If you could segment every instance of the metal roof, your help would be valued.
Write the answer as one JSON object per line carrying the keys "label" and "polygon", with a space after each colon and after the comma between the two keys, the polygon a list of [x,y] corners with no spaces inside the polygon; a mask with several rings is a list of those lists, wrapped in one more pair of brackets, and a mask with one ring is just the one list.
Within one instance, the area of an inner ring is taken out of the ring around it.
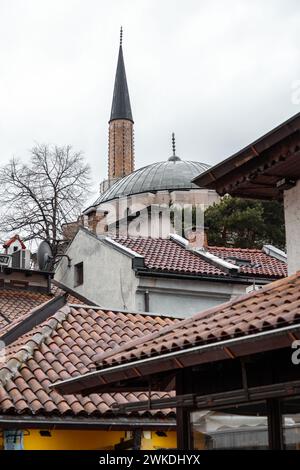
{"label": "metal roof", "polygon": [[125,67],[124,63],[122,45],[120,45],[119,52],[115,81],[113,97],[111,112],[110,121],[121,119],[125,119],[129,120],[133,122],[129,93],[127,83]]}
{"label": "metal roof", "polygon": [[177,190],[200,189],[197,185],[191,182],[195,177],[201,173],[209,169],[209,165],[203,163],[191,161],[186,161],[180,160],[177,156],[177,159],[173,159],[166,161],[154,163],[139,169],[121,179],[114,184],[96,200],[95,205],[120,197],[149,192],[155,192],[163,190]]}

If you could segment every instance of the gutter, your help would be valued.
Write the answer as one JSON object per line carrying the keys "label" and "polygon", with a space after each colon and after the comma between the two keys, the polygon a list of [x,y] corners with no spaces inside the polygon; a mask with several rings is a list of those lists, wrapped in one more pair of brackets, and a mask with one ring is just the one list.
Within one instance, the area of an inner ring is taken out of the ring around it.
{"label": "gutter", "polygon": [[129,418],[117,416],[112,418],[78,418],[43,418],[22,416],[18,417],[13,417],[2,415],[0,415],[0,428],[11,429],[23,429],[26,427],[43,429],[76,429],[78,430],[87,429],[123,430],[138,429],[142,428],[148,430],[176,430],[176,418],[168,418],[165,420],[160,420],[148,418],[138,418],[140,417]]}
{"label": "gutter", "polygon": [[239,275],[233,277],[225,274],[224,276],[213,276],[203,275],[189,274],[185,274],[166,272],[160,272],[152,270],[144,269],[138,267],[134,269],[137,275],[143,277],[157,277],[168,278],[183,279],[207,281],[228,282],[244,284],[253,284],[253,282],[258,283],[264,285],[277,280],[281,279],[281,277],[264,278],[250,277],[242,277]]}

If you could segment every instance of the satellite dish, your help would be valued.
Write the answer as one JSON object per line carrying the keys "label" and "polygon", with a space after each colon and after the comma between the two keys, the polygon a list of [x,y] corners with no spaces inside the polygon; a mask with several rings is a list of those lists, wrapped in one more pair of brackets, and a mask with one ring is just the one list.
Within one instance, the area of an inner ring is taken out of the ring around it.
{"label": "satellite dish", "polygon": [[37,259],[38,265],[40,270],[43,271],[51,270],[52,266],[53,256],[52,251],[50,246],[46,241],[42,241],[39,246],[37,252]]}

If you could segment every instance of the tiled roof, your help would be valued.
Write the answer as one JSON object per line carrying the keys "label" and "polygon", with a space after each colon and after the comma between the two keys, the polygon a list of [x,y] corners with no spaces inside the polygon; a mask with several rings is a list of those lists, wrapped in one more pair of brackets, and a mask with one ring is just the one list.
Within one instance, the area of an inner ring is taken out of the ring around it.
{"label": "tiled roof", "polygon": [[223,340],[240,337],[289,325],[300,324],[300,272],[294,275],[271,283],[259,290],[195,315],[163,329],[138,341],[126,344],[124,348],[117,349],[108,355],[97,356],[97,361],[106,366],[121,364],[156,356],[160,359],[164,354],[176,351],[187,350],[196,346],[217,342]]}
{"label": "tiled roof", "polygon": [[207,247],[207,251],[225,260],[229,260],[232,264],[232,259],[234,258],[238,260],[247,260],[251,265],[245,265],[240,267],[240,271],[244,274],[266,277],[278,278],[287,276],[287,264],[274,257],[268,255],[261,250],[257,249],[228,248],[222,247],[215,247]]}
{"label": "tiled roof", "polygon": [[53,296],[46,293],[38,292],[34,292],[29,290],[21,289],[7,289],[3,288],[5,289],[0,289],[0,330],[8,325],[14,321],[20,318],[25,314],[29,312],[36,307],[51,299]]}
{"label": "tiled roof", "polygon": [[[81,417],[102,416],[111,414],[111,403],[124,403],[129,401],[144,400],[148,398],[146,393],[107,394],[92,394],[87,397],[79,395],[70,395],[62,396],[54,390],[49,390],[49,384],[87,373],[94,368],[95,356],[112,350],[116,347],[161,329],[168,325],[173,325],[177,320],[173,318],[161,317],[152,315],[115,312],[85,307],[66,305],[41,324],[37,326],[7,347],[5,361],[0,367],[0,414],[10,415],[17,414],[36,416],[41,415],[50,417],[57,416]],[[170,410],[163,415],[170,414]],[[154,416],[163,416],[159,413]],[[162,395],[153,394],[157,397]]]}
{"label": "tiled roof", "polygon": [[[67,296],[67,302],[70,304],[76,304],[81,305],[84,303],[76,295],[76,293],[72,291],[68,288],[63,288],[57,285],[56,281],[53,281],[51,285],[51,292],[54,296],[65,295]],[[91,304],[90,300],[88,304],[88,305],[92,305]]]}
{"label": "tiled roof", "polygon": [[68,303],[73,304],[82,304],[82,301],[77,298],[73,293],[70,293],[58,286],[52,283],[51,288],[51,294],[44,292],[35,291],[26,289],[15,288],[7,289],[6,288],[0,289],[0,337],[5,333],[13,326],[15,326],[33,313],[44,304],[55,297],[66,295]]}
{"label": "tiled roof", "polygon": [[[204,260],[198,255],[187,249],[171,239],[161,239],[137,237],[131,238],[120,237],[113,239],[117,242],[143,256],[145,260],[145,267],[152,270],[174,273],[209,276],[218,276],[225,277],[229,275],[223,270]],[[224,248],[220,247],[207,247],[208,252],[224,259],[232,257],[248,261],[247,266],[240,266],[240,275],[249,276],[253,276],[273,279],[283,277],[287,275],[287,268],[285,263],[264,253],[262,250],[256,249]]]}

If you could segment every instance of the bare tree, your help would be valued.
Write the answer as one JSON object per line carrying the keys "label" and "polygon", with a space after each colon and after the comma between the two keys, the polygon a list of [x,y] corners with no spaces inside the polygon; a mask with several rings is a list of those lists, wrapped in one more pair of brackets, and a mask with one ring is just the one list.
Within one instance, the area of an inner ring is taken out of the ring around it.
{"label": "bare tree", "polygon": [[44,145],[38,145],[30,150],[31,156],[29,164],[13,159],[6,165],[0,169],[0,231],[7,234],[14,232],[20,233],[25,240],[45,240],[51,245],[54,256],[56,256],[59,243],[62,239],[62,224],[76,220],[87,197],[90,179],[90,170],[81,153],[72,151],[70,146],[61,147]]}

